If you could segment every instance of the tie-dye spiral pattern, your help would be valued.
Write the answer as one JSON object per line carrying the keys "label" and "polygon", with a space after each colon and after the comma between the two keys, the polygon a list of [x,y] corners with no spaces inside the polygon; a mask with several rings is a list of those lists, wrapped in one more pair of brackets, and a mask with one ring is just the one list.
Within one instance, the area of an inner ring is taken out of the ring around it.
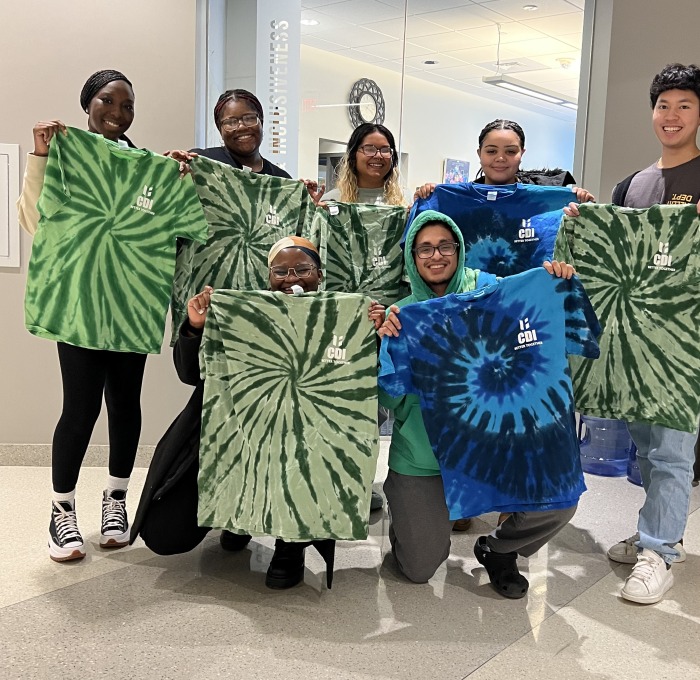
{"label": "tie-dye spiral pattern", "polygon": [[199,525],[259,535],[272,535],[290,540],[333,539],[365,539],[368,531],[369,497],[378,454],[376,362],[375,332],[367,317],[369,299],[363,296],[332,293],[312,293],[297,297],[268,292],[220,291],[214,294],[204,331],[201,359],[205,387],[200,452],[199,497]]}

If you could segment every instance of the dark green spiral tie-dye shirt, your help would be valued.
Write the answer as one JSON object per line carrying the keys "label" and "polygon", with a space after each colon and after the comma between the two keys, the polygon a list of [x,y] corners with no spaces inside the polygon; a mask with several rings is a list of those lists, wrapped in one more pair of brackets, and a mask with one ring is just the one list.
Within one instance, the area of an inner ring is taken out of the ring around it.
{"label": "dark green spiral tie-dye shirt", "polygon": [[642,209],[582,204],[579,218],[566,218],[558,236],[555,257],[574,264],[603,328],[600,340],[601,357],[597,362],[571,357],[576,404],[580,412],[598,416],[656,424],[687,432],[695,431],[700,411],[700,351],[698,343],[700,331],[700,222],[695,205],[683,207],[660,205]]}
{"label": "dark green spiral tie-dye shirt", "polygon": [[89,132],[69,128],[69,135],[56,135],[52,140],[38,209],[41,217],[32,247],[25,298],[25,318],[27,330],[38,336],[86,348],[156,354],[160,351],[175,267],[176,237],[206,241],[208,227],[192,181],[188,178],[180,179],[178,163],[146,150],[125,148]]}
{"label": "dark green spiral tie-dye shirt", "polygon": [[198,524],[256,535],[272,535],[289,540],[332,539],[363,539],[367,538],[370,491],[378,455],[376,353],[375,332],[368,318],[369,298],[359,295],[320,292],[294,296],[268,292],[216,291],[212,299],[204,331],[200,359],[205,386],[200,449]]}
{"label": "dark green spiral tie-dye shirt", "polygon": [[205,244],[188,244],[179,250],[172,303],[173,329],[172,341],[174,345],[180,325],[186,317],[187,301],[207,285],[219,289],[258,290],[267,288],[268,282],[267,254],[274,243],[285,236],[300,235],[307,221],[312,219],[314,207],[307,190],[301,182],[285,178],[252,173],[200,156],[191,162],[193,178],[210,227],[209,238]]}

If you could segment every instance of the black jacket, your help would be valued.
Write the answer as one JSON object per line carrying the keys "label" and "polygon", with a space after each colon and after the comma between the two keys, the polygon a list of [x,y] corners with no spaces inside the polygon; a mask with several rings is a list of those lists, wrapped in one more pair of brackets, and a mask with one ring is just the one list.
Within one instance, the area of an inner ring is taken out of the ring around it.
{"label": "black jacket", "polygon": [[150,549],[159,554],[172,554],[186,552],[194,548],[202,541],[209,529],[197,525],[199,449],[204,383],[200,378],[199,365],[199,349],[201,342],[201,333],[191,338],[184,331],[190,326],[186,320],[180,330],[173,352],[176,369],[181,382],[196,386],[186,406],[170,426],[157,445],[150,465],[138,508],[131,527],[130,542],[134,542],[139,534]]}

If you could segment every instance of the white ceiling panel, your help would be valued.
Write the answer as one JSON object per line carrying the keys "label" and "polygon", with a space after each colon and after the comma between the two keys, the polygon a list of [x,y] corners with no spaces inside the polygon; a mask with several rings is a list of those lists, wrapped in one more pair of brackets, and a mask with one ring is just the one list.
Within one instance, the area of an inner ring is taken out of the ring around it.
{"label": "white ceiling panel", "polygon": [[485,44],[458,31],[447,31],[445,32],[413,39],[410,41],[415,44],[432,50],[444,52],[479,47],[483,47]]}
{"label": "white ceiling panel", "polygon": [[508,45],[508,48],[521,56],[528,56],[537,60],[541,55],[555,54],[557,55],[571,52],[571,46],[556,39],[547,37],[545,38],[515,42]]}
{"label": "white ceiling panel", "polygon": [[582,32],[583,24],[583,14],[579,12],[570,13],[538,18],[533,18],[526,22],[528,26],[550,36],[557,37],[572,33],[578,33]]}
{"label": "white ceiling panel", "polygon": [[[390,59],[394,60],[401,59],[403,55],[403,43],[398,41],[391,42],[363,47],[363,51],[374,55],[384,59]],[[411,57],[430,54],[435,52],[408,42],[405,44],[405,56]]]}
{"label": "white ceiling panel", "polygon": [[330,42],[334,41],[345,46],[354,48],[389,42],[397,42],[389,36],[358,26],[350,25],[346,25],[345,29],[341,31],[336,30],[322,31],[313,35],[323,40]]}
{"label": "white ceiling panel", "polygon": [[407,0],[408,12],[410,14],[419,14],[428,10],[433,11],[456,8],[463,8],[475,4],[467,0],[429,0],[429,3],[424,0]]}
{"label": "white ceiling panel", "polygon": [[[495,61],[497,57],[497,50],[495,46],[487,46],[479,48],[474,48],[465,50],[449,51],[447,55],[465,62],[471,64],[489,61]],[[500,57],[501,61],[517,59],[521,55],[510,49],[510,46],[502,46],[500,50]]]}
{"label": "white ceiling panel", "polygon": [[582,33],[574,33],[570,34],[558,36],[558,39],[565,43],[570,45],[576,49],[580,51],[582,44]]}
{"label": "white ceiling panel", "polygon": [[461,66],[451,67],[432,70],[431,72],[457,80],[461,80],[469,78],[475,78],[493,75],[493,72],[477,66],[476,66],[466,64]]}
{"label": "white ceiling panel", "polygon": [[398,18],[403,17],[403,10],[383,3],[376,0],[344,0],[344,1],[325,6],[319,10],[323,14],[352,23],[358,22],[366,18],[370,17],[378,21]]}
{"label": "white ceiling panel", "polygon": [[303,10],[301,15],[303,20],[315,20],[319,22],[318,25],[313,26],[301,25],[301,32],[302,36],[309,35],[314,35],[322,31],[334,30],[341,31],[345,29],[347,23],[341,20],[335,19],[329,16],[314,10]]}
{"label": "white ceiling panel", "polygon": [[336,42],[331,42],[318,38],[315,36],[304,36],[302,39],[302,43],[311,47],[331,52],[335,52],[340,50],[347,49],[347,47]]}
{"label": "white ceiling panel", "polygon": [[342,0],[302,0],[301,5],[302,9],[311,8],[309,9],[314,9],[318,7],[334,4],[344,1]]}
{"label": "white ceiling panel", "polygon": [[[481,6],[514,20],[528,20],[552,15],[569,13],[579,11],[577,8],[565,0],[534,0],[530,3],[525,0],[491,0],[490,2],[484,3]],[[535,11],[529,11],[522,8],[529,4],[537,5],[538,9]]]}
{"label": "white ceiling panel", "polygon": [[432,11],[429,5],[425,4],[426,12],[416,15],[422,19],[443,26],[447,29],[452,30],[464,30],[491,25],[498,22],[503,21],[503,16],[477,5],[471,5],[461,8],[450,9],[439,11]]}
{"label": "white ceiling panel", "polygon": [[344,49],[335,52],[336,55],[346,57],[360,62],[374,64],[383,66],[388,63],[388,60],[380,58],[375,55],[370,54],[361,50],[353,49]]}
{"label": "white ceiling panel", "polygon": [[[543,38],[548,36],[520,22],[508,22],[501,24],[501,44],[507,44],[519,41]],[[475,39],[486,45],[497,45],[499,38],[499,31],[497,25],[493,24],[488,26],[462,31],[466,35]]]}
{"label": "white ceiling panel", "polygon": [[[417,37],[444,32],[445,28],[416,17],[408,17],[406,27],[406,38],[411,39]],[[386,21],[378,21],[362,22],[366,28],[390,35],[396,39],[403,39],[404,33],[404,19],[395,19]]]}
{"label": "white ceiling panel", "polygon": [[[453,66],[463,66],[464,62],[442,53],[440,54],[431,54],[405,58],[406,63],[422,70],[433,70],[445,68]],[[423,63],[426,59],[437,60],[439,64],[427,65]]]}

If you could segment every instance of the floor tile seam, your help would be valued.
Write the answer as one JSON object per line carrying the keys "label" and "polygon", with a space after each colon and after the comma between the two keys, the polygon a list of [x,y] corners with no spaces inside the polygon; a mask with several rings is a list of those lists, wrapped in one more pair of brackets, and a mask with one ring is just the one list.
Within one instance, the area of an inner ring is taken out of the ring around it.
{"label": "floor tile seam", "polygon": [[70,588],[84,584],[96,579],[116,573],[126,568],[139,566],[148,561],[158,556],[154,554],[136,562],[126,562],[117,567],[106,572],[97,574],[80,580],[57,587],[12,603],[0,606],[0,612],[12,607],[26,604],[39,599],[61,591]]}
{"label": "floor tile seam", "polygon": [[559,615],[563,610],[571,607],[572,603],[584,595],[612,573],[615,573],[614,569],[610,568],[609,572],[597,579],[582,591],[578,593],[566,602],[554,609],[547,615],[536,625],[519,637],[507,644],[501,649],[480,664],[466,675],[459,680],[467,680],[470,675],[489,663],[501,654],[513,646],[519,643],[541,626],[551,617]]}

